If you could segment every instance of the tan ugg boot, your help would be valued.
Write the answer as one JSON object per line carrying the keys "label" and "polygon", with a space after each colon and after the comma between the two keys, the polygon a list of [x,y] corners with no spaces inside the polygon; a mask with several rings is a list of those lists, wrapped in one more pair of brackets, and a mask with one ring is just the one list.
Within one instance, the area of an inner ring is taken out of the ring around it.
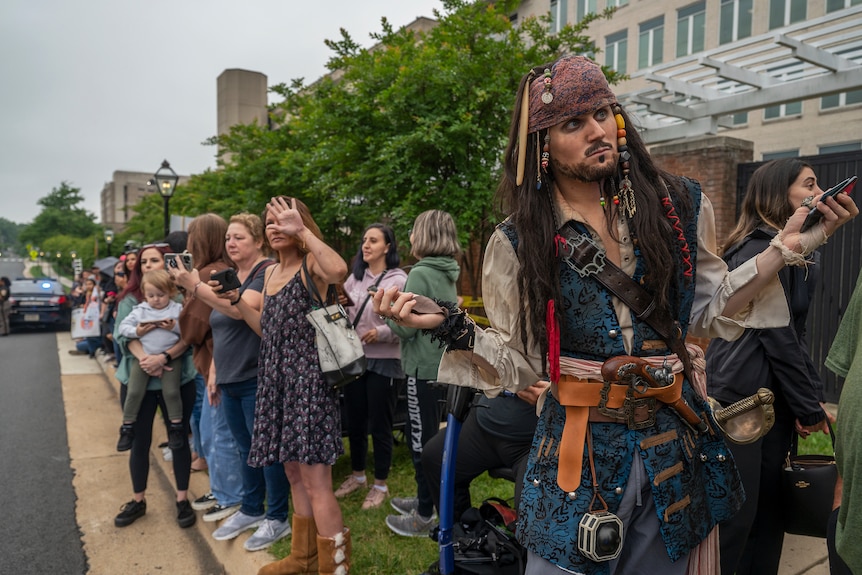
{"label": "tan ugg boot", "polygon": [[317,535],[317,529],[313,517],[305,517],[294,514],[292,518],[292,537],[290,554],[282,560],[266,565],[259,570],[258,575],[318,575],[318,549],[316,541]]}
{"label": "tan ugg boot", "polygon": [[319,563],[319,575],[349,575],[351,551],[351,541],[349,529],[345,528],[342,533],[337,535],[333,538],[317,536],[317,544]]}

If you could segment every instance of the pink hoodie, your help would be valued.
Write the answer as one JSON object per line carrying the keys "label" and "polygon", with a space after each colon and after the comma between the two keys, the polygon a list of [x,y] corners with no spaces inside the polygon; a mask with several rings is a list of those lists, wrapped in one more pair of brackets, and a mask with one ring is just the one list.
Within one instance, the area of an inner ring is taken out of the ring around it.
{"label": "pink hoodie", "polygon": [[[345,308],[360,337],[371,329],[378,329],[378,340],[374,343],[364,345],[366,358],[383,359],[387,358],[400,359],[400,338],[392,332],[388,325],[373,312],[373,303],[369,300],[362,313],[362,317],[357,320],[356,315],[368,297],[368,287],[376,283],[379,275],[372,275],[366,267],[362,280],[357,280],[351,273],[344,284],[344,291],[355,304]],[[386,271],[378,287],[382,289],[393,286],[403,289],[406,282],[407,275],[401,268],[394,268]]]}

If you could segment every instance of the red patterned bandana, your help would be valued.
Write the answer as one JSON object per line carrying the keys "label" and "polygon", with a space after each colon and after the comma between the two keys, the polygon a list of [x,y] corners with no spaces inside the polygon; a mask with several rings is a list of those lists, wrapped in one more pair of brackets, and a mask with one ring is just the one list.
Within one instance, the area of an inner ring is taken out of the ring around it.
{"label": "red patterned bandana", "polygon": [[551,66],[549,75],[538,75],[530,82],[529,123],[529,134],[548,128],[571,118],[592,112],[606,106],[616,103],[616,98],[609,86],[600,66],[588,58],[581,56],[568,56],[560,59]]}

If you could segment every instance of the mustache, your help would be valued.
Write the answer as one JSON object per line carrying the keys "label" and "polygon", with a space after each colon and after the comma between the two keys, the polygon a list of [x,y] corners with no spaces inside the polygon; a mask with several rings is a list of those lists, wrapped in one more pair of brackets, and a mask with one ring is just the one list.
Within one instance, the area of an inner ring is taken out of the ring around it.
{"label": "mustache", "polygon": [[596,152],[601,151],[605,149],[613,149],[610,143],[604,142],[598,142],[586,150],[585,155],[588,156]]}

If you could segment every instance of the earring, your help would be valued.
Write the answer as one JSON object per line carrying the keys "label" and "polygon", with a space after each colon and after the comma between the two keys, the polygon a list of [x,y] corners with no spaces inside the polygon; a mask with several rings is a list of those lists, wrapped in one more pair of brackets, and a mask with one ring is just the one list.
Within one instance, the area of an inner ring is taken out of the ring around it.
{"label": "earring", "polygon": [[633,217],[636,211],[636,206],[635,199],[631,182],[628,176],[630,167],[629,161],[631,157],[627,145],[625,121],[621,113],[621,107],[614,104],[613,111],[617,127],[618,149],[620,156],[620,164],[623,176],[620,186],[618,195],[614,196],[614,203],[619,205],[622,201],[622,207],[624,211],[629,218]]}

